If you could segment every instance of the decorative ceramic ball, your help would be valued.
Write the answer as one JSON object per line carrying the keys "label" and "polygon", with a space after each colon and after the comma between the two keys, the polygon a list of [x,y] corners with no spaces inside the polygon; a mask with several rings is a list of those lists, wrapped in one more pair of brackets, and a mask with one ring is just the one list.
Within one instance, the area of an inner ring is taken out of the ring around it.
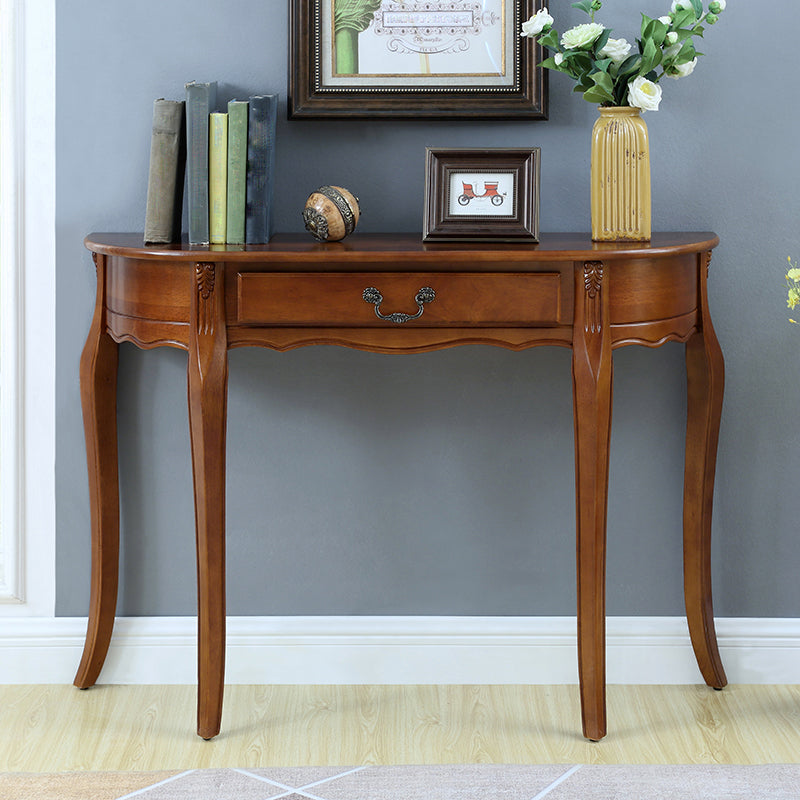
{"label": "decorative ceramic ball", "polygon": [[322,186],[309,196],[302,214],[306,229],[316,238],[321,241],[339,241],[354,231],[360,215],[360,209],[358,198],[345,188],[337,186]]}

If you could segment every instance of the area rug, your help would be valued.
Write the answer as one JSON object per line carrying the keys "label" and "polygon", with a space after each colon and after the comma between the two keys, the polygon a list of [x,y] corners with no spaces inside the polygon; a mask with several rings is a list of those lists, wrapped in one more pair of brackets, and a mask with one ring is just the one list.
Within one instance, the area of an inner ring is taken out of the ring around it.
{"label": "area rug", "polygon": [[247,769],[207,769],[178,772],[21,774],[13,773],[0,774],[0,799],[5,800],[539,800],[747,800],[800,800],[800,765],[726,766],[690,765],[629,766],[619,765],[456,765],[452,766],[407,766],[315,767]]}

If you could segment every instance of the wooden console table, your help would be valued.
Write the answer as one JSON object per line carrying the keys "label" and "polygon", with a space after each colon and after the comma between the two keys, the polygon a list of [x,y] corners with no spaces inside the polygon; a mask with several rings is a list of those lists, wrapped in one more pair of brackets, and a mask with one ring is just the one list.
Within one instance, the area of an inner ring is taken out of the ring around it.
{"label": "wooden console table", "polygon": [[633,343],[654,347],[669,341],[685,342],[688,392],[684,502],[684,594],[692,645],[705,682],[719,689],[727,684],[717,645],[712,608],[710,542],[713,487],[724,378],[723,357],[711,323],[706,288],[711,251],[720,241],[713,233],[661,233],[647,243],[594,243],[584,234],[543,235],[538,245],[486,243],[423,245],[417,235],[356,235],[342,243],[320,244],[309,237],[277,236],[264,246],[143,246],[140,234],[92,234],[84,241],[97,263],[97,291],[94,315],[79,367],[89,474],[92,534],[91,596],[87,636],[75,684],[84,689],[97,681],[111,639],[118,589],[119,503],[116,415],[118,342],[129,341],[144,349],[165,345],[188,350],[188,392],[197,535],[198,605],[198,734],[208,740],[220,731],[225,655],[225,455],[228,348],[257,345],[283,351],[305,345],[332,344],[385,353],[414,353],[465,344],[491,344],[517,350],[545,344],[572,348],[577,510],[578,658],[584,736],[597,741],[606,734],[605,681],[605,571],[608,458],[612,392],[612,349]]}

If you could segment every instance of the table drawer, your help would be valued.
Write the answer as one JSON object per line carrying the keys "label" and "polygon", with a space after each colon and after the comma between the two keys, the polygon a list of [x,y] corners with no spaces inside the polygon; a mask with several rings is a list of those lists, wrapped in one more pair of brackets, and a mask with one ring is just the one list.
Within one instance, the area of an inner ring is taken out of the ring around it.
{"label": "table drawer", "polygon": [[556,326],[562,322],[561,273],[556,271],[531,273],[319,273],[286,273],[240,272],[237,276],[236,320],[238,324],[338,326],[391,326],[401,323],[419,327],[454,326]]}

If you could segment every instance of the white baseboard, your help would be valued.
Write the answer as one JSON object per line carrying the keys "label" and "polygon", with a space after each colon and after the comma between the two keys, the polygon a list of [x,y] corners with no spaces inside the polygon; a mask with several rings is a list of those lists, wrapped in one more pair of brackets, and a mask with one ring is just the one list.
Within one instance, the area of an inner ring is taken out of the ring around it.
{"label": "white baseboard", "polygon": [[[229,617],[226,684],[577,684],[576,622],[574,617]],[[191,617],[118,618],[109,653],[99,682],[129,684],[192,684],[196,681],[195,619]],[[683,617],[610,617],[607,623],[607,667],[609,684],[693,684],[702,682],[694,659]],[[4,618],[0,620],[0,684],[29,683],[70,683],[81,656],[86,618]],[[718,619],[716,625],[723,660],[730,683],[800,683],[800,619],[746,619]]]}

